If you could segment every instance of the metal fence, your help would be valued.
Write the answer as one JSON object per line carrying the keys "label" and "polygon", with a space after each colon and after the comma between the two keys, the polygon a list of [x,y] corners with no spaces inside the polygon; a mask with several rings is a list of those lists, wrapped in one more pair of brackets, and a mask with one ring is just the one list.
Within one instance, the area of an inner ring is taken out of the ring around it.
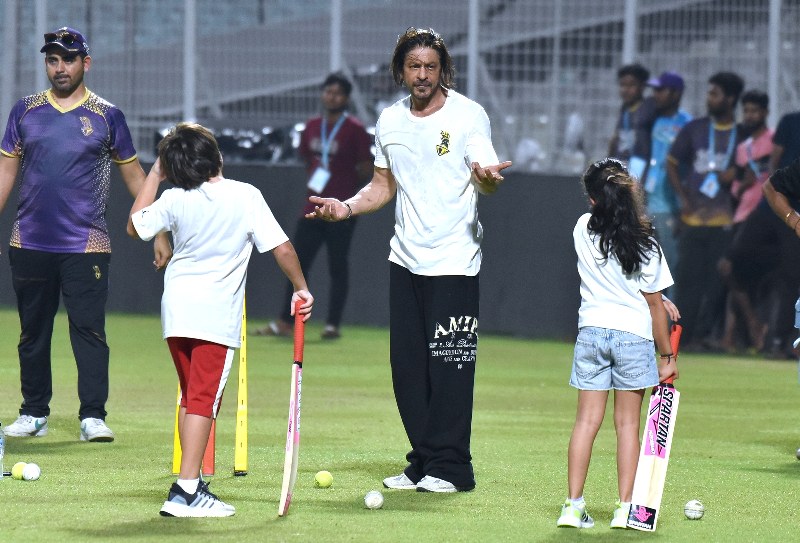
{"label": "metal fence", "polygon": [[297,125],[319,110],[319,84],[329,71],[342,70],[355,81],[354,108],[367,125],[374,123],[380,109],[402,93],[389,76],[388,63],[397,35],[410,26],[433,27],[444,36],[457,65],[457,87],[483,104],[491,118],[495,143],[502,157],[514,159],[519,169],[572,172],[605,153],[619,107],[615,71],[624,62],[639,61],[656,74],[668,68],[683,73],[687,83],[683,107],[697,115],[704,114],[707,77],[720,69],[738,71],[750,87],[771,93],[773,125],[781,114],[800,108],[798,90],[800,0],[783,0],[373,0],[4,0],[0,13],[4,54],[1,58],[0,113],[4,119],[16,99],[48,86],[39,50],[43,33],[65,24],[82,30],[88,37],[94,62],[86,81],[89,87],[124,110],[141,156],[150,158],[159,129],[189,117],[212,126],[223,140],[227,160],[291,162]]}

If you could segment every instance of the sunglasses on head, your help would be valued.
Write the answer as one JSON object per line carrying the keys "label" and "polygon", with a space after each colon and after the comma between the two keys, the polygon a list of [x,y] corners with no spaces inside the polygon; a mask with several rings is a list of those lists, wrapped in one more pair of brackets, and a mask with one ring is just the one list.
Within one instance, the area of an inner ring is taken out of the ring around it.
{"label": "sunglasses on head", "polygon": [[57,42],[67,46],[71,46],[77,43],[80,44],[82,39],[67,31],[59,31],[61,32],[49,33],[44,34],[45,42],[47,44]]}

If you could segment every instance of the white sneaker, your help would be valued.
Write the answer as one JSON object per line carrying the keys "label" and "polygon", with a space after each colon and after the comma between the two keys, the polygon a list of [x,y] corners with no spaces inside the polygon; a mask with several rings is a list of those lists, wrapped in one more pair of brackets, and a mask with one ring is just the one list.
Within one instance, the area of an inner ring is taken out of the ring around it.
{"label": "white sneaker", "polygon": [[462,491],[472,490],[470,487],[469,489],[463,488],[459,488],[447,481],[431,476],[424,476],[417,484],[417,492],[424,492],[451,493]]}
{"label": "white sneaker", "polygon": [[47,417],[35,417],[28,415],[21,415],[15,422],[5,427],[3,431],[4,435],[10,437],[40,437],[48,434]]}
{"label": "white sneaker", "polygon": [[81,421],[80,441],[101,442],[112,442],[115,436],[111,430],[102,419],[94,418],[86,418]]}
{"label": "white sneaker", "polygon": [[173,483],[168,496],[160,511],[160,516],[177,517],[227,517],[235,515],[235,508],[218,499],[215,495],[207,491],[207,486],[199,485],[194,494],[187,494],[177,483]]}
{"label": "white sneaker", "polygon": [[561,515],[557,521],[557,527],[591,528],[594,527],[594,519],[587,513],[585,506],[582,508],[574,506],[568,498],[562,507]]}
{"label": "white sneaker", "polygon": [[610,528],[617,529],[627,529],[627,522],[630,510],[630,503],[627,503],[627,505],[623,505],[621,502],[617,501],[615,509],[613,513],[613,517],[610,523]]}
{"label": "white sneaker", "polygon": [[384,487],[390,489],[411,490],[416,489],[417,485],[412,482],[403,472],[402,474],[392,477],[384,478],[383,483]]}
{"label": "white sneaker", "polygon": [[221,507],[233,513],[235,512],[235,507],[220,500],[219,499],[216,494],[212,493],[209,488],[209,483],[201,478],[199,484],[197,491],[202,492],[218,501]]}

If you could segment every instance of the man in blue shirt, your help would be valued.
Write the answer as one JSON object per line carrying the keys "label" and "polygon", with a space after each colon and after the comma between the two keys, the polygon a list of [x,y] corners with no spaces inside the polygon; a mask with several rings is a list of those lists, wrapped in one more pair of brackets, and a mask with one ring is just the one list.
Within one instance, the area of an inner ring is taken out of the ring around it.
{"label": "man in blue shirt", "polygon": [[679,209],[677,199],[667,176],[666,167],[667,157],[671,146],[680,130],[692,119],[692,115],[680,108],[684,85],[684,80],[678,73],[668,71],[662,73],[659,77],[650,79],[647,84],[653,88],[653,96],[658,116],[653,126],[651,141],[651,156],[646,176],[644,180],[644,187],[647,198],[647,210],[654,224],[657,238],[671,268],[676,269],[677,263],[677,250],[676,231]]}

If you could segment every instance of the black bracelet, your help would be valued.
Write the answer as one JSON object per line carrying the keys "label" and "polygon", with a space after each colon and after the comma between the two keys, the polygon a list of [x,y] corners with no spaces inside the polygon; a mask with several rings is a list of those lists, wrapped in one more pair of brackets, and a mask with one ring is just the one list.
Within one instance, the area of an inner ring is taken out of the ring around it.
{"label": "black bracelet", "polygon": [[672,353],[668,354],[660,354],[660,358],[664,359],[665,358],[667,359],[675,357],[674,356],[674,354]]}
{"label": "black bracelet", "polygon": [[345,220],[349,219],[352,216],[353,212],[351,207],[347,202],[343,202],[343,203],[348,209],[348,214],[345,218]]}

